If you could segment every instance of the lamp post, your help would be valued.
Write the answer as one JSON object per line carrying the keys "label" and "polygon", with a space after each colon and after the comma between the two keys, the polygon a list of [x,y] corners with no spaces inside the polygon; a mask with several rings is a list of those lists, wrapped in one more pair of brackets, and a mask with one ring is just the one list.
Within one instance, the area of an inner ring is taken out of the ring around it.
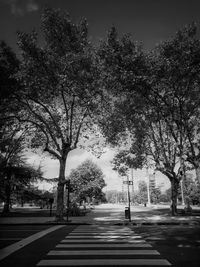
{"label": "lamp post", "polygon": [[127,177],[127,186],[128,196],[128,200],[129,214],[129,220],[131,223],[131,213],[130,200],[130,193],[129,186],[130,182],[128,176]]}
{"label": "lamp post", "polygon": [[132,181],[129,181],[129,177],[127,174],[127,181],[123,181],[123,184],[127,184],[127,195],[128,205],[128,209],[125,213],[125,215],[127,211],[127,215],[126,215],[130,222],[131,222],[131,207],[130,202],[131,204],[130,199],[130,194],[129,185],[132,185]]}
{"label": "lamp post", "polygon": [[183,180],[180,181],[181,191],[182,204],[184,207],[185,204],[184,199],[183,186]]}
{"label": "lamp post", "polygon": [[[146,169],[147,184],[147,191],[148,205],[152,204],[151,203],[150,196],[150,186],[149,175],[148,166]],[[155,172],[154,173],[155,175]]]}
{"label": "lamp post", "polygon": [[66,182],[67,196],[67,214],[66,212],[67,218],[67,223],[69,220],[69,204],[70,198],[69,200],[70,188],[70,180],[67,180]]}

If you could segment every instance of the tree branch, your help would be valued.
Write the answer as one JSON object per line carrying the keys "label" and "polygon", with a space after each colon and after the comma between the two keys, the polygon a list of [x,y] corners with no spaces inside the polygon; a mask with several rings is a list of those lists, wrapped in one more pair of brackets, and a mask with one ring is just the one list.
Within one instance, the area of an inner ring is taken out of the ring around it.
{"label": "tree branch", "polygon": [[48,124],[42,117],[43,116],[41,116],[35,112],[29,104],[27,100],[27,102],[22,102],[24,101],[19,100],[22,104],[27,106],[32,114],[37,118],[38,118],[40,122],[42,122],[45,126],[45,127],[48,131],[51,137],[54,142],[55,146],[56,146],[58,151],[61,153],[61,149],[60,149],[59,145],[54,137],[52,132]]}
{"label": "tree branch", "polygon": [[75,102],[75,97],[77,96],[73,95],[72,103],[71,106],[70,121],[70,130],[69,128],[70,132],[70,144],[72,141],[72,134],[73,128],[72,130],[73,122],[73,113]]}
{"label": "tree branch", "polygon": [[62,134],[62,132],[59,126],[53,116],[49,110],[46,106],[47,105],[45,105],[39,101],[32,98],[30,98],[31,100],[40,105],[44,108],[51,118],[57,129],[57,130],[59,133],[63,142],[64,142],[64,138]]}

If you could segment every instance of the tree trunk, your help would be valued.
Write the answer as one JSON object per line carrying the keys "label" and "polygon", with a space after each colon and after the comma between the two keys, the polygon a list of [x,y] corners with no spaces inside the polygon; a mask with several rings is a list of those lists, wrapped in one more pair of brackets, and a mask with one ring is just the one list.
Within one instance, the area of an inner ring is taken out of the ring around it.
{"label": "tree trunk", "polygon": [[57,221],[63,221],[64,219],[64,196],[65,176],[66,158],[67,158],[66,156],[61,159],[60,160],[59,178],[57,190],[57,202],[56,217]]}
{"label": "tree trunk", "polygon": [[171,178],[171,198],[172,202],[171,207],[172,216],[178,215],[177,214],[177,199],[178,195],[179,181],[177,179],[173,178],[172,180]]}
{"label": "tree trunk", "polygon": [[196,178],[199,184],[200,184],[200,163],[198,164],[196,164],[195,170],[196,174]]}
{"label": "tree trunk", "polygon": [[3,209],[3,213],[8,213],[10,210],[10,206],[11,190],[10,179],[10,175],[7,175],[7,178],[5,188],[5,203]]}

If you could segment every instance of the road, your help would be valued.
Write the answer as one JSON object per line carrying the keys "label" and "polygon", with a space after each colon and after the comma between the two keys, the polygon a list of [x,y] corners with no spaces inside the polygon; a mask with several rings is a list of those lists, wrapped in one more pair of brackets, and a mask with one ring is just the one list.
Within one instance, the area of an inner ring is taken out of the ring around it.
{"label": "road", "polygon": [[24,267],[41,266],[138,266],[186,266],[194,267],[199,266],[200,258],[200,226],[157,226],[135,226],[115,225],[116,216],[118,219],[124,214],[124,210],[116,207],[113,209],[107,205],[102,208],[97,209],[89,215],[93,224],[87,225],[0,225],[0,263],[1,267],[16,266]]}
{"label": "road", "polygon": [[151,226],[133,227],[134,231],[141,236],[150,244],[161,253],[162,256],[167,259],[176,266],[180,266],[180,267],[184,266],[195,267],[199,266],[200,260],[200,226],[184,226],[180,225],[178,226],[169,225],[165,226]]}

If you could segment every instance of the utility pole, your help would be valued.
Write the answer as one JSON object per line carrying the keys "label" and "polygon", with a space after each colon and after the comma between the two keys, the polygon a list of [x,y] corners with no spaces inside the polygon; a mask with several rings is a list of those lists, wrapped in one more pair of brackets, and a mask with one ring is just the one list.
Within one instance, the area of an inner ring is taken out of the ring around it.
{"label": "utility pole", "polygon": [[148,205],[151,205],[150,196],[150,186],[149,177],[148,166],[146,169],[147,184],[147,191]]}
{"label": "utility pole", "polygon": [[131,166],[131,173],[132,187],[132,198],[134,195],[134,183],[133,172],[133,168]]}
{"label": "utility pole", "polygon": [[132,181],[129,181],[129,177],[127,174],[127,181],[123,181],[124,184],[127,184],[127,197],[128,207],[125,208],[125,216],[131,223],[131,209],[130,194],[129,185],[133,184],[132,183]]}
{"label": "utility pole", "polygon": [[131,223],[131,213],[130,200],[130,196],[129,183],[129,179],[127,174],[127,187],[128,191],[127,189],[128,193],[128,200],[129,214],[129,220]]}
{"label": "utility pole", "polygon": [[69,220],[69,209],[70,195],[70,180],[67,180],[66,182],[67,196],[67,214],[66,212],[67,218],[67,223]]}
{"label": "utility pole", "polygon": [[[184,207],[185,204],[184,199],[183,186],[183,180],[180,181],[181,191],[182,204]],[[182,179],[183,179],[183,178],[182,177]]]}

